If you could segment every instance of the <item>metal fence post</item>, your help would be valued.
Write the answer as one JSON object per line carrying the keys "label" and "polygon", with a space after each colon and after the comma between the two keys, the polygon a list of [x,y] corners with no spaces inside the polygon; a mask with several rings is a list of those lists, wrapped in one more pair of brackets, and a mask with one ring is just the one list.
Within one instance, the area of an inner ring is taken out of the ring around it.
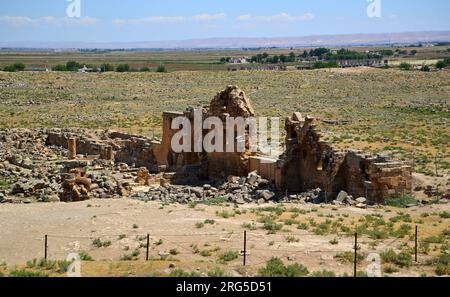
{"label": "metal fence post", "polygon": [[48,255],[48,235],[45,235],[44,238],[44,257],[45,261],[47,261]]}
{"label": "metal fence post", "polygon": [[359,234],[355,233],[355,237],[354,254],[354,277],[357,277],[357,245],[358,235]]}
{"label": "metal fence post", "polygon": [[146,261],[150,260],[149,259],[149,250],[150,240],[150,236],[151,235],[147,234],[147,238],[146,253]]}
{"label": "metal fence post", "polygon": [[416,224],[415,229],[415,261],[417,264],[418,260],[418,227]]}
{"label": "metal fence post", "polygon": [[244,230],[244,243],[243,258],[243,266],[246,266],[246,262],[247,246],[247,232],[248,231]]}

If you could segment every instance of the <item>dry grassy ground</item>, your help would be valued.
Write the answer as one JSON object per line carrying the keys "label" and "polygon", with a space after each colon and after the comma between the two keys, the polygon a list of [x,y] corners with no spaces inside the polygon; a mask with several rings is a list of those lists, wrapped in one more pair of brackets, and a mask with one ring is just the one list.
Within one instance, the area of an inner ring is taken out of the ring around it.
{"label": "dry grassy ground", "polygon": [[[310,273],[323,270],[332,271],[337,275],[352,274],[354,231],[360,232],[358,270],[365,271],[368,264],[365,259],[370,252],[382,254],[392,248],[396,253],[412,253],[414,246],[414,226],[419,225],[419,263],[415,263],[413,258],[392,260],[383,255],[382,267],[385,275],[406,276],[435,275],[436,265],[432,260],[448,248],[449,204],[436,204],[419,208],[400,209],[389,207],[379,207],[365,210],[352,207],[345,207],[285,204],[286,205],[234,206],[225,204],[215,205],[164,205],[157,203],[123,199],[119,200],[96,200],[67,204],[60,203],[21,205],[3,205],[0,209],[2,228],[0,235],[0,261],[5,259],[7,267],[1,269],[4,273],[27,267],[28,271],[39,271],[56,276],[64,275],[58,265],[48,267],[30,260],[43,258],[44,249],[43,235],[48,234],[48,260],[64,260],[70,252],[84,252],[84,257],[91,256],[93,261],[82,261],[82,275],[87,276],[105,275],[120,276],[174,275],[180,269],[205,275],[214,271],[228,275],[257,275],[271,257],[276,256],[288,264],[298,263],[307,267]],[[247,230],[247,267],[242,267],[242,257],[238,254],[243,248],[243,230]],[[146,234],[150,234],[150,262],[145,261]]]}

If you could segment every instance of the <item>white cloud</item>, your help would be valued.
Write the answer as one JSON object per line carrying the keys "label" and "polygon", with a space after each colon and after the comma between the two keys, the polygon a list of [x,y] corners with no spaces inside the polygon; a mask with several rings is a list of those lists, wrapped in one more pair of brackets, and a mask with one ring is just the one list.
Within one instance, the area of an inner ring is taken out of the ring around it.
{"label": "white cloud", "polygon": [[0,16],[0,21],[1,23],[5,23],[13,25],[25,25],[30,23],[33,21],[32,19],[28,17],[18,16]]}
{"label": "white cloud", "polygon": [[309,12],[299,16],[294,16],[290,15],[287,13],[282,13],[274,15],[268,16],[260,16],[242,15],[237,17],[238,22],[239,21],[247,21],[268,22],[282,22],[303,21],[309,21],[314,19],[314,15],[313,14]]}
{"label": "white cloud", "polygon": [[35,25],[43,25],[41,24],[48,25],[91,25],[97,23],[98,21],[97,19],[90,17],[75,18],[47,16],[38,18],[32,18],[24,16],[0,16],[0,23],[3,23],[16,26]]}
{"label": "white cloud", "polygon": [[218,14],[203,14],[197,15],[191,18],[194,20],[199,21],[207,21],[218,20],[222,20],[226,19],[226,14],[224,13],[220,13]]}
{"label": "white cloud", "polygon": [[119,25],[131,24],[134,25],[144,24],[159,23],[176,23],[194,21],[205,22],[219,20],[223,20],[227,17],[225,13],[212,14],[208,14],[204,13],[206,14],[201,14],[189,17],[183,16],[152,16],[144,18],[130,19],[117,19],[113,20],[113,23]]}

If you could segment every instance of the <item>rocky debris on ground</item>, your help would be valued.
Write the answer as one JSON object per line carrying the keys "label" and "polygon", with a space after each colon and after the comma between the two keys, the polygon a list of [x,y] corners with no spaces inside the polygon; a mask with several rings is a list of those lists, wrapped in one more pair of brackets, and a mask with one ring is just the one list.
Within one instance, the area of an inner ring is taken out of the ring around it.
{"label": "rocky debris on ground", "polygon": [[[274,184],[253,172],[244,177],[230,176],[224,180],[202,182],[198,180],[198,166],[189,166],[176,173],[151,174],[147,167],[135,167],[134,164],[116,163],[89,156],[79,156],[79,160],[67,160],[68,151],[64,148],[46,145],[46,129],[14,129],[0,131],[0,203],[18,203],[72,201],[78,201],[95,198],[106,199],[115,199],[130,197],[135,199],[185,203],[208,200],[220,197],[225,201],[238,204],[252,203],[285,202],[304,204],[330,203],[336,205],[350,205],[355,207],[364,208],[368,206],[368,200],[363,197],[353,197],[343,190],[335,197],[326,199],[326,192],[319,188],[301,193],[277,193]],[[236,106],[240,106],[241,101],[245,102],[245,98],[240,98],[240,93],[236,91],[237,100]],[[430,195],[437,194],[434,188],[428,187],[425,191]],[[442,198],[449,197],[448,191]],[[141,189],[136,192],[136,187]]]}
{"label": "rocky debris on ground", "polygon": [[159,187],[151,187],[148,192],[134,193],[129,197],[142,200],[153,200],[167,202],[172,202],[185,203],[208,200],[220,197],[225,201],[240,204],[255,202],[263,203],[271,201],[278,201],[279,197],[275,194],[275,186],[267,180],[263,179],[253,171],[246,177],[241,177],[231,176],[225,181],[217,181],[210,184],[206,183],[201,186],[193,186],[170,184],[166,179],[162,178]]}

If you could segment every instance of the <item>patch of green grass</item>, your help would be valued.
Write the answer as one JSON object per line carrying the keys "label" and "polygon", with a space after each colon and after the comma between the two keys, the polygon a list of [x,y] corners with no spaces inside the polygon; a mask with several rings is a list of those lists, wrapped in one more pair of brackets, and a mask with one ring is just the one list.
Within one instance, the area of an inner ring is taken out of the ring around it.
{"label": "patch of green grass", "polygon": [[275,222],[273,218],[269,217],[266,217],[263,222],[264,225],[263,226],[264,230],[267,230],[269,234],[274,234],[278,231],[282,229],[282,225]]}
{"label": "patch of green grass", "polygon": [[112,242],[108,240],[107,241],[103,241],[99,238],[97,238],[93,240],[92,243],[94,246],[99,248],[103,247],[107,247],[111,246]]}
{"label": "patch of green grass", "polygon": [[224,263],[232,261],[238,258],[239,254],[237,251],[228,250],[228,251],[223,252],[219,257],[219,261],[222,263]]}
{"label": "patch of green grass", "polygon": [[389,263],[394,264],[400,267],[408,267],[412,265],[412,258],[411,254],[404,251],[401,252],[397,254],[392,248],[388,250],[381,253],[381,258],[384,263]]}
{"label": "patch of green grass", "polygon": [[286,266],[281,259],[274,257],[267,262],[265,267],[260,269],[258,272],[261,277],[299,277],[308,275],[309,273],[308,269],[304,266],[300,264],[295,264]]}
{"label": "patch of green grass", "polygon": [[336,277],[336,274],[332,271],[323,270],[321,271],[317,271],[310,274],[311,277],[322,277],[327,278]]}
{"label": "patch of green grass", "polygon": [[282,215],[286,210],[286,208],[281,206],[270,206],[268,207],[258,208],[257,211],[262,212],[272,212],[276,214],[278,216]]}
{"label": "patch of green grass", "polygon": [[180,278],[185,277],[200,277],[201,275],[200,273],[196,272],[187,272],[181,269],[176,269],[172,271],[171,271],[169,275],[169,277],[176,277]]}
{"label": "patch of green grass", "polygon": [[206,257],[210,257],[212,254],[210,250],[202,250],[200,253],[201,256]]}
{"label": "patch of green grass", "polygon": [[439,213],[439,217],[442,218],[446,219],[450,218],[450,213],[446,211],[442,211],[444,212]]}
{"label": "patch of green grass", "polygon": [[213,270],[208,272],[207,275],[209,277],[226,277],[227,275],[223,269],[217,267]]}
{"label": "patch of green grass", "polygon": [[200,204],[202,204],[210,206],[217,205],[221,205],[228,202],[227,198],[226,198],[222,196],[219,196],[214,198],[200,202]]}
{"label": "patch of green grass", "polygon": [[179,253],[177,249],[175,248],[172,249],[168,252],[172,255],[178,255]]}
{"label": "patch of green grass", "polygon": [[93,257],[90,255],[85,251],[81,251],[79,254],[81,262],[82,261],[93,261]]}
{"label": "patch of green grass", "polygon": [[18,270],[14,270],[9,273],[10,278],[11,277],[22,278],[37,278],[48,277],[48,274],[47,274],[43,272],[35,271],[31,271],[24,269],[20,269]]}
{"label": "patch of green grass", "polygon": [[220,217],[227,219],[227,218],[234,217],[235,215],[234,213],[230,212],[226,211],[228,210],[224,210],[220,212],[216,212],[216,214]]}
{"label": "patch of green grass", "polygon": [[417,205],[420,203],[413,197],[408,195],[404,195],[394,198],[390,198],[385,200],[385,205],[401,208],[405,208],[408,205]]}
{"label": "patch of green grass", "polygon": [[336,245],[340,242],[335,238],[331,240],[328,242],[332,245]]}
{"label": "patch of green grass", "polygon": [[308,224],[306,223],[302,223],[298,224],[297,228],[301,230],[308,230],[309,228]]}
{"label": "patch of green grass", "polygon": [[288,243],[296,243],[300,241],[299,239],[293,236],[286,236],[285,239]]}
{"label": "patch of green grass", "polygon": [[[341,252],[335,255],[334,258],[338,261],[342,263],[354,263],[354,252],[352,251],[347,251],[345,252]],[[359,253],[361,252],[357,253],[357,263],[361,263],[366,257],[367,256],[363,253]]]}

